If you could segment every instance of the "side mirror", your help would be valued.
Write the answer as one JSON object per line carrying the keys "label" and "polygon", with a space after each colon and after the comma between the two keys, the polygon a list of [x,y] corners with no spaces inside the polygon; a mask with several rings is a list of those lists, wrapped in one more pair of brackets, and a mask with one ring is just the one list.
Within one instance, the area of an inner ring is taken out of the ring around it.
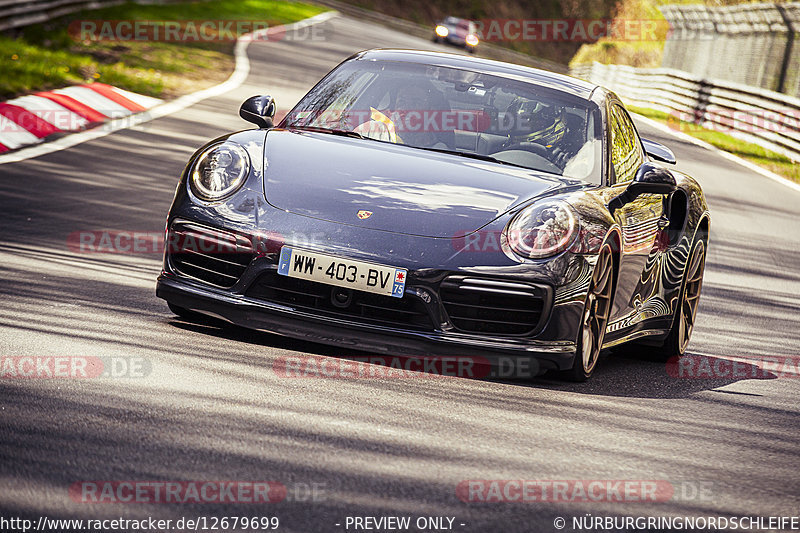
{"label": "side mirror", "polygon": [[270,96],[265,95],[261,96],[253,96],[244,101],[241,106],[239,112],[240,117],[247,121],[255,124],[261,128],[269,128],[273,127],[273,120],[276,110],[276,105],[274,99]]}
{"label": "side mirror", "polygon": [[657,142],[646,139],[641,139],[644,149],[648,156],[656,160],[670,164],[676,164],[676,159],[674,153],[667,147]]}
{"label": "side mirror", "polygon": [[616,210],[633,201],[641,194],[658,194],[669,195],[677,189],[676,180],[670,171],[656,164],[649,162],[644,162],[639,167],[634,178],[623,193],[611,200],[608,205],[609,210],[613,216]]}

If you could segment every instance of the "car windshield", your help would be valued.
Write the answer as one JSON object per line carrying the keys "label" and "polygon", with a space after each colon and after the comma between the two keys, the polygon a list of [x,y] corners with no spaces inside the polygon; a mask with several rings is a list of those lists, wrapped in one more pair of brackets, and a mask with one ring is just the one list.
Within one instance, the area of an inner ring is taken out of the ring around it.
{"label": "car windshield", "polygon": [[394,61],[349,61],[338,67],[307,94],[280,124],[285,128],[306,128],[332,132],[352,132],[363,138],[360,142],[379,141],[405,145],[414,148],[446,152],[466,157],[526,168],[599,184],[601,175],[602,146],[597,106],[587,100],[524,80],[438,66]]}

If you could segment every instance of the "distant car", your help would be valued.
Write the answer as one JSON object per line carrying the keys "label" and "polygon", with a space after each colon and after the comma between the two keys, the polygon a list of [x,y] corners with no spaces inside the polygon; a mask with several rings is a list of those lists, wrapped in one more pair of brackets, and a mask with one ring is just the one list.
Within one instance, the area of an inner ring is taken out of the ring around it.
{"label": "distant car", "polygon": [[464,48],[473,54],[479,42],[478,32],[476,24],[469,20],[450,16],[435,25],[433,42],[443,42]]}
{"label": "distant car", "polygon": [[527,67],[451,54],[398,50],[374,50],[359,53],[340,64],[309,91],[276,127],[272,125],[277,106],[270,96],[254,96],[242,103],[240,115],[260,128],[228,134],[208,143],[191,156],[181,178],[167,220],[167,251],[156,291],[177,315],[207,314],[243,326],[287,336],[346,347],[415,356],[442,355],[535,358],[541,369],[562,371],[570,380],[586,380],[594,372],[601,349],[635,341],[667,357],[684,354],[695,322],[704,271],[710,217],[701,186],[689,176],[655,162],[676,163],[672,151],[657,143],[641,139],[625,107],[611,91],[577,79]]}

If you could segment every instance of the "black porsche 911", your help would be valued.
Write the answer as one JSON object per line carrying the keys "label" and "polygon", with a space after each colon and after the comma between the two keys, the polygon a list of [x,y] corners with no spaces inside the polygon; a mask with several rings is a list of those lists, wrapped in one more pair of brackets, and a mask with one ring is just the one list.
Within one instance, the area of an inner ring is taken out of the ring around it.
{"label": "black porsche 911", "polygon": [[567,76],[510,64],[441,53],[398,50],[370,50],[351,56],[327,75],[275,126],[276,102],[269,96],[255,96],[242,103],[240,115],[259,127],[215,139],[194,153],[184,171],[167,220],[167,250],[156,293],[180,316],[210,315],[249,328],[333,345],[408,356],[534,357],[542,368],[581,382],[593,374],[601,350],[632,341],[664,357],[684,354],[696,319],[711,219],[702,191],[695,179],[659,163],[676,163],[670,149],[640,137],[622,102],[610,91]]}

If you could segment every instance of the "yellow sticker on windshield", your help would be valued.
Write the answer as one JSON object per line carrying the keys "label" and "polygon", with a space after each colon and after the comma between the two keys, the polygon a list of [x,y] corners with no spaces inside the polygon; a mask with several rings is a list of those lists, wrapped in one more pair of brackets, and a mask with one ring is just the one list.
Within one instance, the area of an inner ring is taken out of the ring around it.
{"label": "yellow sticker on windshield", "polygon": [[379,122],[385,125],[387,129],[389,137],[389,141],[393,143],[397,143],[397,136],[395,126],[392,120],[384,114],[378,110],[370,106],[371,114],[370,118],[374,121]]}

